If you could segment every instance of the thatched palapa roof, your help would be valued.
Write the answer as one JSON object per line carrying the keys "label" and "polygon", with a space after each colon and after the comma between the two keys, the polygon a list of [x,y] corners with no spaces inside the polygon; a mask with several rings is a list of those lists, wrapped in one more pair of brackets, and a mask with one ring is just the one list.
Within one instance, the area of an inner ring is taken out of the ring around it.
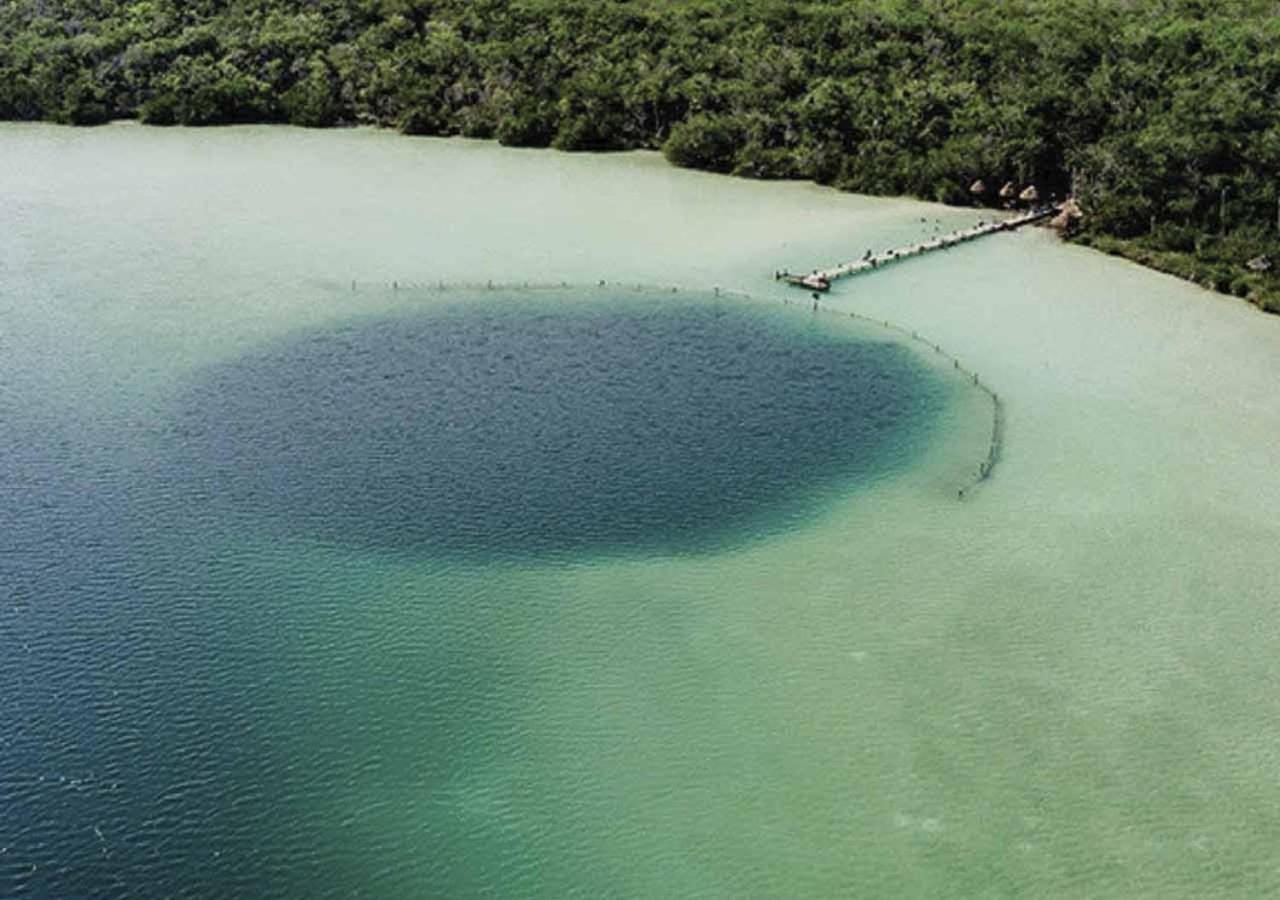
{"label": "thatched palapa roof", "polygon": [[1039,200],[1039,193],[1035,185],[1028,185],[1019,195],[1019,199],[1028,202],[1035,202]]}
{"label": "thatched palapa roof", "polygon": [[969,188],[970,193],[977,195],[985,194],[987,190],[985,183],[982,179],[978,179],[971,184]]}
{"label": "thatched palapa roof", "polygon": [[1006,184],[1000,189],[999,194],[1000,197],[1006,199],[1012,199],[1016,194],[1016,189],[1014,183],[1012,181],[1004,183]]}
{"label": "thatched palapa roof", "polygon": [[1083,212],[1073,197],[1069,197],[1060,207],[1060,212],[1048,223],[1061,232],[1070,232],[1083,217]]}

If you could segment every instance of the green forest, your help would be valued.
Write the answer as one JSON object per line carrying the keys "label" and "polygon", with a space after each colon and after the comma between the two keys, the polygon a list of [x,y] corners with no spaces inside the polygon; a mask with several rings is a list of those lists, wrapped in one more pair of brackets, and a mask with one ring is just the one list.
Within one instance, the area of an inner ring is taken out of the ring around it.
{"label": "green forest", "polygon": [[391,0],[0,0],[0,118],[90,125],[126,117],[157,125],[285,122],[314,127],[369,123],[413,134],[489,137],[506,144],[578,150],[661,149],[674,164],[758,178],[806,178],[847,190],[971,204],[970,184],[1036,183],[1042,195],[1075,193],[1086,215],[1078,239],[1280,312],[1280,8],[1253,0]]}

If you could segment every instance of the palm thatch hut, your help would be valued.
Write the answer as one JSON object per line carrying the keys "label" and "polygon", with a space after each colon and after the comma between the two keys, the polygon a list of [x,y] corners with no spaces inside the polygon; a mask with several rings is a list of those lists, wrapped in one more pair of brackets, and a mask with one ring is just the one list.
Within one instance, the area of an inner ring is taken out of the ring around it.
{"label": "palm thatch hut", "polygon": [[970,185],[969,190],[970,193],[975,196],[980,196],[985,194],[987,190],[985,183],[982,179],[977,179]]}
{"label": "palm thatch hut", "polygon": [[1009,200],[1015,197],[1017,192],[1014,182],[1010,181],[1005,183],[999,192],[999,197],[1002,199]]}
{"label": "palm thatch hut", "polygon": [[1019,195],[1019,200],[1025,202],[1031,203],[1038,202],[1040,198],[1037,188],[1033,184],[1027,186]]}
{"label": "palm thatch hut", "polygon": [[1075,199],[1071,196],[1061,205],[1059,213],[1051,219],[1049,224],[1063,234],[1070,233],[1076,229],[1083,217],[1083,212]]}

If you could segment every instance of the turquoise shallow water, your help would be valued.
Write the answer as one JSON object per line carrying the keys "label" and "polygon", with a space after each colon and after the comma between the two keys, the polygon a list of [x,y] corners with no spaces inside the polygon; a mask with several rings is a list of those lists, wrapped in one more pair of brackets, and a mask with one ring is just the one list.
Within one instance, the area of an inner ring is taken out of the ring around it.
{"label": "turquoise shallow water", "polygon": [[[227,895],[559,893],[612,883],[618,862],[584,848],[623,769],[572,776],[538,744],[550,737],[600,762],[621,736],[600,717],[527,721],[578,678],[596,695],[624,647],[597,647],[569,673],[551,674],[539,654],[575,659],[577,638],[555,647],[555,622],[566,615],[664,659],[661,634],[683,618],[669,596],[612,581],[610,559],[660,565],[689,554],[708,558],[797,530],[858,488],[903,475],[948,433],[943,412],[973,402],[973,387],[883,331],[793,307],[700,293],[591,289],[383,292],[396,306],[248,342],[224,361],[175,371],[152,398],[125,390],[110,403],[50,410],[12,393],[4,445],[5,583],[11,604],[5,661],[5,832],[0,872],[10,893],[44,896]],[[544,584],[549,572],[605,572],[607,577],[569,600]],[[103,425],[90,440],[75,431],[74,412]],[[697,739],[706,754],[733,736],[713,731]],[[963,440],[945,455],[974,460],[979,444]],[[666,749],[683,756],[688,738],[671,734]]]}
{"label": "turquoise shallow water", "polygon": [[[770,272],[843,260],[972,218],[961,211],[673,171],[651,155],[570,156],[356,131],[5,128],[0,140],[0,896],[1040,896],[1139,897],[1269,896],[1280,886],[1278,635],[1280,484],[1272,458],[1280,433],[1274,382],[1280,327],[1240,305],[1028,232],[994,239],[838,286],[818,316],[772,284]],[[987,451],[991,405],[925,346],[839,314],[852,311],[937,340],[999,392],[1007,414],[1005,448],[994,477],[961,503],[954,494]],[[616,286],[542,293],[402,289],[484,279]],[[455,421],[447,410],[493,395],[505,401]],[[702,287],[702,291],[614,291],[618,282]],[[512,451],[553,488],[529,493]],[[558,387],[518,401],[534,371]],[[709,514],[708,483],[727,494],[724,519]],[[583,480],[590,517],[559,488]],[[489,480],[499,505],[466,491],[476,476]],[[744,290],[767,304],[708,294],[713,285]],[[530,421],[556,423],[536,442],[524,437]],[[590,442],[562,440],[577,419]],[[444,470],[416,464],[447,450]]]}

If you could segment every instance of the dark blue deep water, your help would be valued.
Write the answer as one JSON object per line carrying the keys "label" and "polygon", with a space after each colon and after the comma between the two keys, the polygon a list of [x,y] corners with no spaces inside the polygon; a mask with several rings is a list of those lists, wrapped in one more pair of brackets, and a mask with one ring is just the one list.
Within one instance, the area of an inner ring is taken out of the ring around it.
{"label": "dark blue deep water", "polygon": [[198,375],[182,397],[177,424],[187,452],[180,456],[180,476],[297,534],[376,549],[489,555],[698,549],[738,539],[812,503],[833,480],[871,477],[907,463],[938,399],[929,378],[901,345],[857,340],[808,321],[807,315],[708,302],[615,300],[557,307],[537,302],[495,302],[351,322],[341,327],[295,334]]}
{"label": "dark blue deep water", "polygon": [[[899,346],[842,335],[802,312],[713,301],[486,298],[440,311],[372,316],[272,340],[208,370],[176,372],[167,399],[80,412],[97,426],[85,432],[65,409],[27,408],[12,394],[0,446],[0,897],[458,896],[489,892],[524,897],[541,884],[598,882],[554,840],[557,798],[530,775],[521,789],[530,822],[546,820],[544,843],[532,847],[517,828],[478,830],[446,807],[419,804],[496,760],[519,774],[531,751],[511,727],[513,703],[528,707],[493,625],[516,599],[447,575],[453,563],[571,561],[604,554],[707,552],[797,524],[820,507],[822,493],[905,467],[924,444],[947,392]],[[409,618],[387,607],[381,572],[414,560],[433,560]]]}

